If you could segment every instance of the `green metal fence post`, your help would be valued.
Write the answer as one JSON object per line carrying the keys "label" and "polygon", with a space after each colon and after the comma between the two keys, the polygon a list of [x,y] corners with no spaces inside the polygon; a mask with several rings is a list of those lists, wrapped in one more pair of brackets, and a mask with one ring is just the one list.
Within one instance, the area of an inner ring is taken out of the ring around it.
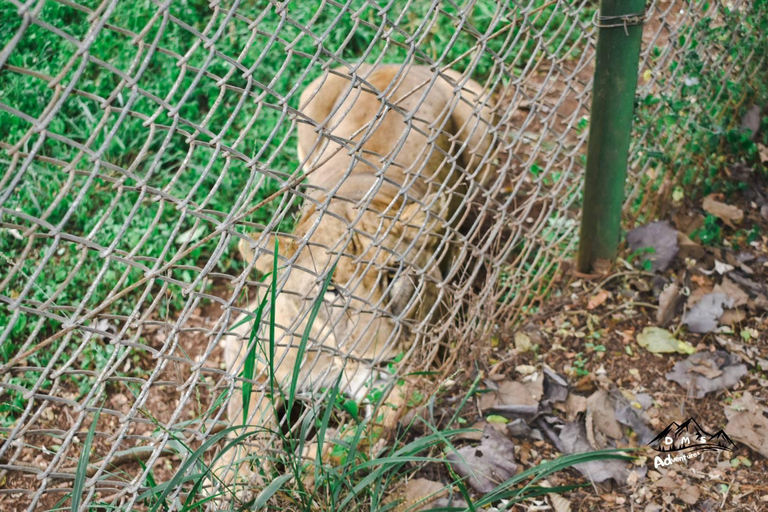
{"label": "green metal fence post", "polygon": [[578,269],[582,272],[589,273],[597,260],[615,258],[620,235],[621,208],[623,201],[635,93],[637,81],[644,15],[645,0],[601,0],[598,22],[599,27],[587,154],[587,166],[584,187],[584,199],[580,231],[580,241],[578,257]]}

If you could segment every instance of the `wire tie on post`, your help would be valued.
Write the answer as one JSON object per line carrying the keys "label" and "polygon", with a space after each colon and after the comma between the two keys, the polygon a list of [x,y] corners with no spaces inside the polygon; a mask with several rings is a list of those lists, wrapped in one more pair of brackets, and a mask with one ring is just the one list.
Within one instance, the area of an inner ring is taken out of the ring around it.
{"label": "wire tie on post", "polygon": [[[646,20],[646,9],[640,12],[629,14],[607,16],[603,16],[598,13],[596,17],[595,25],[599,28],[612,28],[623,27],[626,35],[628,36],[628,26],[639,25],[643,24]],[[602,22],[610,22],[606,24]]]}

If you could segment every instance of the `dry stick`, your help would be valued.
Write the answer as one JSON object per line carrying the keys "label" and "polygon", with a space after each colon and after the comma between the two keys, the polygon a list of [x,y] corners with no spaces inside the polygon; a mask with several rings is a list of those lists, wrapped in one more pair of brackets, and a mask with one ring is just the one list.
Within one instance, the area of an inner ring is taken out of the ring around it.
{"label": "dry stick", "polygon": [[649,272],[643,271],[638,271],[633,270],[629,271],[624,271],[615,273],[608,276],[600,282],[588,292],[592,293],[602,288],[610,281],[618,277],[625,276],[644,276],[651,277],[655,274]]}
{"label": "dry stick", "polygon": [[719,509],[722,509],[725,504],[726,501],[731,489],[735,479],[736,475],[734,474],[731,480],[730,484],[728,484],[726,492],[724,494],[723,499],[720,505]]}
{"label": "dry stick", "polygon": [[602,320],[609,315],[619,310],[629,308],[634,306],[638,306],[643,307],[654,309],[658,309],[658,306],[653,304],[644,302],[636,301],[632,301],[630,302],[626,302],[620,305],[614,307],[609,310],[600,316],[598,320]]}

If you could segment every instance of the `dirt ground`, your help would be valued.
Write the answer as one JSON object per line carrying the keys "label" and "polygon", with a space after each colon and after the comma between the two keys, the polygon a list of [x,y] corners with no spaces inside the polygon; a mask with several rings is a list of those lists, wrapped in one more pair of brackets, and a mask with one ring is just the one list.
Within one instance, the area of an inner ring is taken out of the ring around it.
{"label": "dirt ground", "polygon": [[[110,383],[92,447],[91,465],[96,464],[109,453],[124,422],[128,422],[128,429],[105,471],[107,483],[100,486],[100,503],[109,503],[118,498],[125,484],[143,471],[142,465],[149,457],[140,447],[149,448],[166,427],[217,412],[217,408],[210,408],[213,398],[223,391],[225,384],[221,374],[203,370],[202,377],[195,385],[195,397],[184,401],[185,384],[189,383],[192,365],[200,361],[208,344],[207,332],[221,315],[220,305],[210,303],[192,312],[179,339],[179,345],[171,355],[172,362],[159,375],[155,386],[151,386],[144,406],[132,413],[138,387],[128,385],[127,381]],[[0,510],[11,512],[27,510],[42,482],[34,475],[50,467],[64,434],[75,424],[76,416],[72,407],[66,403],[48,401],[44,410],[31,430],[23,438],[25,448],[13,463],[24,471],[8,471],[0,485],[0,489],[29,489],[23,493],[0,493]],[[73,475],[77,466],[78,448],[83,441],[90,426],[88,421],[79,430],[78,440],[56,466],[52,481],[34,510],[51,510],[71,490]],[[163,453],[152,466],[152,475],[156,482],[168,481],[176,472],[180,459],[176,453],[171,451]],[[146,331],[147,346],[157,351],[163,347],[168,328],[162,326],[163,320],[158,318],[158,322]],[[201,444],[200,433],[206,430],[197,422],[184,431],[183,441],[193,450]],[[148,350],[137,350],[139,357],[129,363],[137,368],[151,369],[156,367],[157,361]],[[204,362],[204,368],[223,370],[222,348],[216,346]],[[64,383],[56,395],[74,400],[80,395],[72,381]],[[185,403],[184,416],[171,422],[174,411],[181,403]],[[216,283],[213,292],[226,296],[226,283]],[[129,373],[131,369],[126,366],[123,373]],[[221,427],[213,425],[214,432]]]}
{"label": "dirt ground", "polygon": [[[435,425],[445,425],[469,393],[460,415],[465,425],[501,432],[513,451],[517,472],[562,455],[562,428],[568,424],[580,427],[588,448],[635,448],[636,461],[627,475],[554,495],[526,500],[517,510],[660,510],[768,510],[767,462],[768,424],[765,419],[768,349],[766,342],[768,294],[768,222],[764,214],[768,189],[752,175],[746,175],[749,184],[734,196],[684,202],[672,213],[665,229],[690,234],[711,210],[717,212],[723,239],[718,248],[682,242],[664,270],[649,271],[631,247],[623,247],[622,256],[607,273],[585,276],[565,267],[559,276],[558,291],[545,309],[522,326],[479,344],[456,362],[459,369],[435,396],[432,419]],[[208,346],[207,333],[221,314],[218,304],[210,304],[192,313],[176,353],[178,360],[167,367],[142,410],[135,414],[119,450],[148,445],[159,426],[169,422],[191,374],[190,369]],[[706,452],[695,458],[663,467],[653,465],[657,452],[642,439],[643,427],[655,435],[672,422],[681,423],[691,417],[708,433],[722,429],[734,442],[731,450]],[[75,420],[68,406],[51,402],[24,441],[30,448],[14,463],[29,468],[45,469],[53,459],[56,435],[67,431]],[[706,355],[729,354],[731,367],[745,366],[733,383],[718,380],[729,368],[697,368],[710,392],[698,397],[701,387],[694,378],[686,388],[667,375],[693,352]],[[708,333],[691,333],[690,312],[711,293],[721,291],[740,297],[716,319],[718,325]],[[189,418],[199,418],[222,388],[220,349],[208,356],[193,407],[188,410]],[[117,432],[134,401],[125,384],[112,384],[105,410],[116,412],[100,416],[98,432]],[[683,344],[679,352],[654,353],[640,343],[645,330],[658,327]],[[40,483],[31,472],[8,472],[1,486],[6,489],[37,489]],[[51,485],[36,509],[49,510],[70,488],[71,477]],[[178,466],[178,457],[168,453],[153,464],[155,481],[168,481]],[[582,485],[589,481],[575,468],[547,477],[547,486]],[[32,494],[0,494],[0,510],[26,510]],[[416,470],[417,477],[444,484],[451,481],[443,468],[431,463]],[[138,461],[126,461],[112,468],[114,482],[126,481],[142,470]],[[97,458],[107,454],[115,440],[107,435],[98,435],[94,447]],[[165,336],[161,328],[148,337],[149,345],[159,350]],[[624,402],[636,410],[635,423],[626,424],[626,414],[619,410]],[[454,443],[458,448],[478,446],[478,437],[469,436]],[[156,363],[147,351],[134,365],[151,368]],[[58,471],[73,473],[77,455],[73,453]],[[565,382],[565,394],[552,395],[552,382]],[[748,240],[744,228],[754,226],[761,235]],[[520,414],[519,405],[536,407],[534,414]],[[200,442],[191,431],[187,440],[193,448]],[[669,290],[674,286],[679,291],[671,300]],[[102,495],[105,501],[111,500],[106,486]],[[112,496],[121,489],[115,483]],[[408,435],[419,436],[418,428]]]}
{"label": "dirt ground", "polygon": [[[451,387],[438,395],[435,420],[439,423],[454,415],[457,403],[472,392],[462,417],[481,431],[490,426],[512,442],[518,472],[554,458],[570,447],[562,432],[568,424],[581,428],[582,448],[632,448],[636,459],[628,477],[614,468],[605,470],[605,481],[519,505],[516,510],[670,510],[768,510],[768,448],[768,422],[765,417],[768,358],[768,236],[767,206],[768,189],[755,172],[737,176],[747,185],[727,198],[721,195],[679,203],[665,224],[652,226],[649,240],[656,242],[657,253],[645,257],[626,245],[614,267],[599,275],[584,275],[567,268],[560,274],[559,298],[550,300],[544,309],[519,329],[504,333],[489,344],[477,344],[461,362],[466,370],[451,380]],[[733,443],[730,450],[703,451],[688,460],[656,466],[655,456],[667,457],[647,441],[673,422],[679,425],[691,417],[708,434],[723,430]],[[704,246],[688,238],[708,215],[717,217],[723,239],[719,247]],[[548,487],[584,483],[586,476],[573,468],[547,478]],[[679,242],[666,268],[651,270],[664,256],[663,230]],[[567,383],[567,392],[552,393],[552,372]],[[504,468],[487,461],[476,466],[504,477]],[[709,309],[709,301],[721,293],[722,308]],[[455,444],[483,448],[476,438]],[[659,335],[673,345],[661,347],[655,344]],[[698,322],[709,314],[709,329]],[[424,478],[435,479],[435,473],[424,472]],[[748,230],[760,236],[746,236]],[[628,415],[627,406],[636,411]]]}

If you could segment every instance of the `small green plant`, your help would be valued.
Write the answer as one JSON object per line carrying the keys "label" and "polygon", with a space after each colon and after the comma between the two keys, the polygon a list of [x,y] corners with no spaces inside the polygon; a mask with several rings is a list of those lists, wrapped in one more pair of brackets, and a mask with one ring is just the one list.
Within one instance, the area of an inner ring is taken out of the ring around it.
{"label": "small green plant", "polygon": [[[646,256],[650,255],[655,254],[656,251],[654,247],[646,247],[637,249],[629,255],[628,260],[634,264],[643,268],[645,271],[650,272],[652,268],[653,261]],[[638,265],[638,259],[640,264]]]}
{"label": "small green plant", "polygon": [[[586,342],[584,346],[590,350],[590,351],[599,352],[604,352],[606,351],[606,347],[604,345],[600,344],[595,344],[591,342]],[[596,334],[600,334],[596,332],[592,334]]]}
{"label": "small green plant", "polygon": [[[759,167],[756,142],[749,131],[743,131],[739,125],[740,118],[751,105],[765,105],[768,98],[768,81],[763,60],[752,57],[768,53],[768,41],[760,35],[768,28],[768,6],[763,2],[754,2],[746,11],[730,7],[727,3],[704,4],[716,12],[684,27],[678,38],[680,59],[664,61],[668,56],[662,47],[651,48],[647,69],[642,79],[654,84],[643,97],[637,99],[634,127],[642,143],[635,156],[641,167],[648,163],[648,171],[638,176],[642,192],[636,195],[632,203],[634,215],[639,222],[648,222],[655,211],[647,208],[649,203],[663,204],[667,201],[697,200],[713,192],[736,193],[746,185],[726,177],[728,165],[746,162]],[[711,232],[705,233],[701,242],[712,245],[721,243],[718,230],[710,223]],[[661,198],[648,202],[649,195],[662,193]]]}
{"label": "small green plant", "polygon": [[581,377],[589,375],[590,371],[585,367],[589,363],[589,359],[585,358],[583,352],[576,353],[576,358],[572,364],[572,365],[576,372],[577,376]]}
{"label": "small green plant", "polygon": [[706,215],[703,225],[692,233],[692,237],[698,238],[704,245],[714,246],[718,246],[722,244],[722,229],[717,218],[712,215]]}

